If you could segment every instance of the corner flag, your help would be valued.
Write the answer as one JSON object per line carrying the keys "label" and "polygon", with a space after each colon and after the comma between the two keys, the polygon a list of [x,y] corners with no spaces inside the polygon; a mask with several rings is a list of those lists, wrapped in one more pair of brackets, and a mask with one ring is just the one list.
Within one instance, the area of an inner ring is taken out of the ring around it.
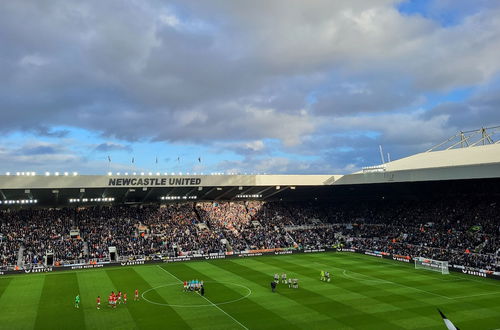
{"label": "corner flag", "polygon": [[447,319],[445,315],[438,309],[438,311],[440,314],[448,330],[459,330],[451,321]]}

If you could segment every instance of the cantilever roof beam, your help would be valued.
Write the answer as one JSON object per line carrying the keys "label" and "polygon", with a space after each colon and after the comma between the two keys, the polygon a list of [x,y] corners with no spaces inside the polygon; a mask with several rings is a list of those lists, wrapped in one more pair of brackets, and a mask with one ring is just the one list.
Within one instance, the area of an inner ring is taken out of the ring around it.
{"label": "cantilever roof beam", "polygon": [[219,200],[224,196],[231,192],[238,187],[231,187],[231,188],[219,195],[215,198],[215,200]]}
{"label": "cantilever roof beam", "polygon": [[273,192],[268,195],[264,196],[264,194],[262,198],[267,199],[277,194],[279,194],[279,193],[287,190],[291,188],[289,187],[282,187],[279,189],[275,189],[277,190]]}
{"label": "cantilever roof beam", "polygon": [[476,135],[481,131],[479,130],[477,131],[476,131],[472,134],[468,136],[467,136],[463,133],[459,134],[461,135],[460,141],[459,141],[446,149],[447,150],[449,150],[454,148],[459,144],[463,146],[464,142],[468,147],[469,145],[468,140],[472,137]]}
{"label": "cantilever roof beam", "polygon": [[492,140],[491,136],[495,133],[494,132],[489,134],[485,132],[482,134],[484,134],[482,138],[474,143],[468,146],[468,147],[472,147],[477,145],[482,142],[487,141],[490,143],[488,144],[492,144],[496,143]]}

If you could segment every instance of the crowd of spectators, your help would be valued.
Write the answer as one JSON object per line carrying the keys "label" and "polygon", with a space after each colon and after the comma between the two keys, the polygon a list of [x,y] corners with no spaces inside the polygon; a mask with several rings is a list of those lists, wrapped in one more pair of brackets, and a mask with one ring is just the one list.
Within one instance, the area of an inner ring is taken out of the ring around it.
{"label": "crowd of spectators", "polygon": [[[118,256],[124,257],[182,255],[278,248],[317,248],[339,246],[380,251],[394,254],[427,257],[461,265],[486,269],[498,269],[497,256],[500,246],[500,215],[496,201],[489,199],[469,199],[421,201],[383,201],[358,203],[348,202],[334,205],[252,201],[178,203],[161,205],[106,206],[54,209],[13,209],[0,211],[0,266],[17,265],[26,267],[42,263],[47,252],[53,253],[55,262],[62,264],[76,260],[85,261],[110,258],[109,247],[116,247]],[[69,236],[72,229],[78,236]]]}

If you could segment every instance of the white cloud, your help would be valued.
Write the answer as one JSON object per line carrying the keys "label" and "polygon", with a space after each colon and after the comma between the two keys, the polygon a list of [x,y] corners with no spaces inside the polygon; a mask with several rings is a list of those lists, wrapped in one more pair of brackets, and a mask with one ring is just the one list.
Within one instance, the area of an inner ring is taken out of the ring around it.
{"label": "white cloud", "polygon": [[[301,154],[305,141],[318,141],[334,132],[349,134],[362,130],[376,132],[380,143],[406,146],[408,150],[439,141],[460,126],[468,123],[467,116],[457,116],[449,109],[430,118],[412,109],[425,103],[427,95],[437,98],[455,88],[490,85],[500,71],[500,37],[499,4],[494,2],[474,8],[465,0],[454,2],[439,0],[439,8],[463,7],[464,16],[453,25],[444,26],[435,20],[418,15],[402,15],[395,7],[400,0],[338,0],[209,1],[175,0],[168,3],[136,1],[54,1],[40,3],[3,1],[0,5],[0,76],[1,132],[49,131],[53,126],[78,127],[127,141],[148,140],[230,146],[239,154],[272,154],[264,141],[277,141],[271,147]],[[291,165],[284,159],[278,158],[258,166],[313,171],[315,166],[307,163]],[[307,144],[309,153],[323,154],[330,147],[318,144]],[[356,159],[334,160],[338,163],[329,169],[342,169],[349,164],[359,164]],[[467,112],[479,120],[482,110],[471,111],[473,103]],[[366,141],[356,137],[349,141],[354,145]],[[490,106],[488,120],[497,118]]]}

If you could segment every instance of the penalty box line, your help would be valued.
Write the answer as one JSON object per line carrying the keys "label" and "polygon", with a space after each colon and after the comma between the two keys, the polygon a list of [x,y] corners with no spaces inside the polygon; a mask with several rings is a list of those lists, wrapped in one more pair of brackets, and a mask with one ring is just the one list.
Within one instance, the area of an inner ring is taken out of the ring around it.
{"label": "penalty box line", "polygon": [[[243,328],[247,330],[250,330],[232,316],[215,304],[210,300],[197,292],[198,294],[213,306],[220,310]],[[181,283],[183,283],[183,281],[181,280],[173,274],[164,268],[158,265],[156,266],[159,267],[159,268],[170,275]]]}
{"label": "penalty box line", "polygon": [[[382,281],[385,281],[385,283],[391,283],[397,286],[404,287],[418,291],[425,293],[443,298],[450,300],[451,300],[455,299],[453,298],[435,293],[417,288],[415,287],[409,286],[399,283],[388,280],[383,279],[379,279],[379,278],[367,275],[357,272],[353,271],[350,271],[350,272],[373,279],[367,281],[374,281],[372,280],[380,281],[382,282],[379,283],[383,283]],[[324,263],[314,262],[317,264],[323,265],[329,267],[337,269],[344,271],[346,271],[345,269],[328,265],[322,264]],[[355,280],[363,281],[363,279],[357,279]]]}

